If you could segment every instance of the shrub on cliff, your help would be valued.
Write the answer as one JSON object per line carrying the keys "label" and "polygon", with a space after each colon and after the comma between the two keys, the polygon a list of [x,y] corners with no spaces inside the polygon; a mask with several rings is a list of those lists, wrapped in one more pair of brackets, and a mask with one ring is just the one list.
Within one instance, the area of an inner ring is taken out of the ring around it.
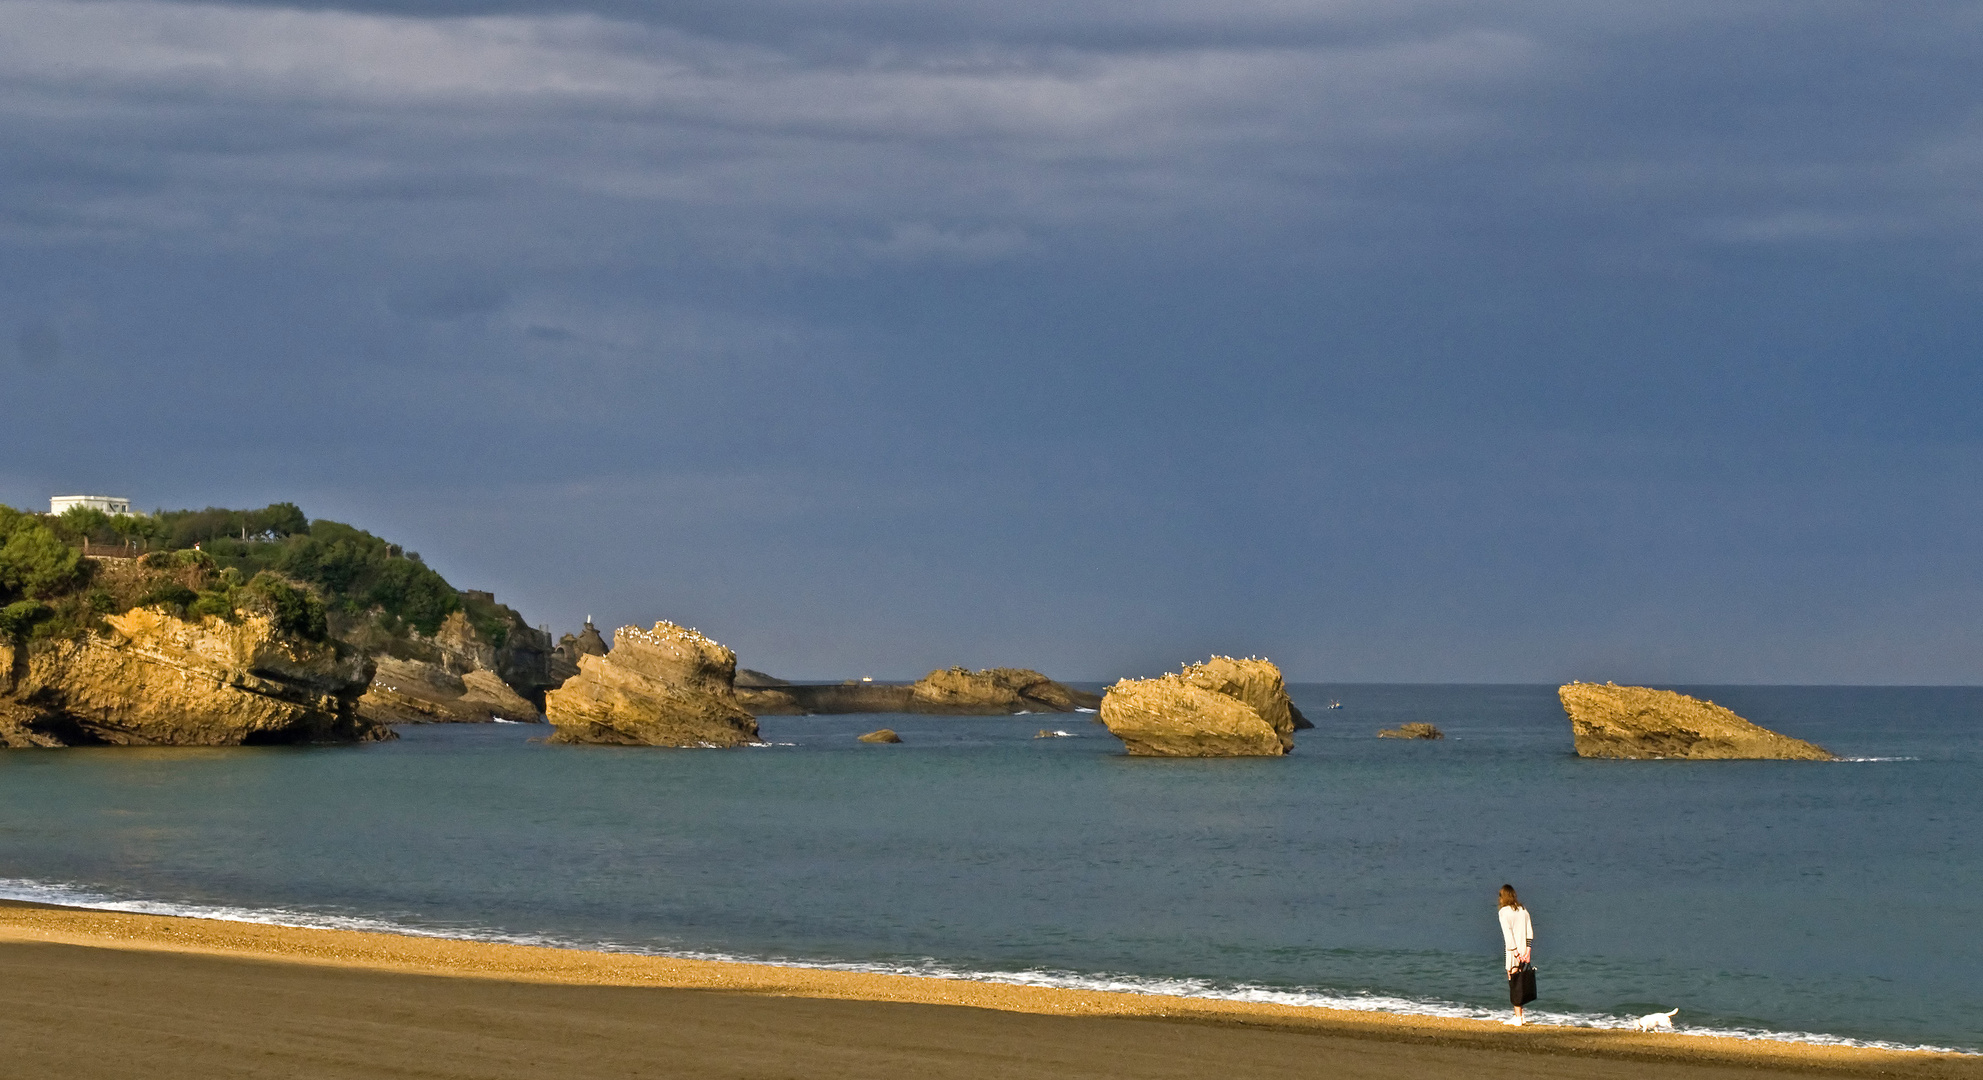
{"label": "shrub on cliff", "polygon": [[38,600],[22,600],[0,608],[0,641],[17,641],[26,637],[36,624],[52,615],[52,609]]}
{"label": "shrub on cliff", "polygon": [[324,641],[328,636],[328,623],[325,603],[309,590],[294,585],[275,574],[266,571],[256,575],[240,592],[237,602],[244,609],[257,610],[271,617],[278,629],[295,636],[314,641]]}
{"label": "shrub on cliff", "polygon": [[[306,637],[319,633],[315,628],[331,610],[376,627],[379,634],[396,637],[409,628],[431,637],[464,603],[462,595],[415,554],[350,525],[322,519],[310,521],[294,503],[276,503],[259,510],[205,509],[111,516],[80,507],[53,518],[0,507],[0,603],[35,597],[53,602],[58,617],[39,631],[81,629],[108,611],[100,600],[71,596],[88,583],[91,567],[78,550],[85,541],[120,544],[131,539],[150,549],[139,565],[160,577],[139,596],[123,592],[124,601],[111,607],[162,605],[181,616],[220,615],[229,618],[263,574],[314,588],[312,616],[291,599],[278,604],[265,589],[250,599],[280,607]],[[498,605],[484,604],[469,610],[470,620],[486,639],[500,648],[510,628]]]}
{"label": "shrub on cliff", "polygon": [[87,575],[79,550],[70,546],[37,517],[0,505],[0,601],[16,598],[45,598],[68,590],[82,583]]}

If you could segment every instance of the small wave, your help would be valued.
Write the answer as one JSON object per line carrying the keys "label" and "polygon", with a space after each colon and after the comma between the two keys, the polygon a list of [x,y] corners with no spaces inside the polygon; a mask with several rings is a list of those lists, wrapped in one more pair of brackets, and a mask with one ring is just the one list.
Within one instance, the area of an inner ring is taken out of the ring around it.
{"label": "small wave", "polygon": [[[69,907],[311,929],[349,930],[409,936],[869,974],[886,974],[1013,985],[1282,1005],[1413,1016],[1487,1020],[1501,1018],[1505,1011],[1427,998],[1313,987],[1278,987],[1190,978],[1078,972],[1044,968],[1011,971],[966,969],[928,958],[912,963],[843,962],[756,956],[699,950],[658,948],[608,940],[582,939],[543,933],[517,933],[470,926],[415,926],[380,917],[314,912],[278,906],[259,907],[186,903],[130,898],[64,884],[0,877],[0,899]],[[1696,1027],[1680,1021],[1678,1035],[1860,1048],[1983,1056],[1977,1049],[1838,1036],[1824,1033],[1739,1027]],[[1632,1029],[1636,1017],[1551,1012],[1529,1009],[1533,1024],[1616,1030]]]}
{"label": "small wave", "polygon": [[498,717],[492,717],[492,722],[499,724],[526,724],[531,722],[523,721],[518,721],[510,720]]}
{"label": "small wave", "polygon": [[1889,757],[1869,756],[1867,757],[1844,757],[1835,759],[1839,763],[1899,762],[1910,762],[1923,760],[1921,758],[1912,756],[1895,756]]}
{"label": "small wave", "polygon": [[1098,709],[1082,707],[1077,707],[1074,711],[1078,713],[1093,714],[1097,712]]}

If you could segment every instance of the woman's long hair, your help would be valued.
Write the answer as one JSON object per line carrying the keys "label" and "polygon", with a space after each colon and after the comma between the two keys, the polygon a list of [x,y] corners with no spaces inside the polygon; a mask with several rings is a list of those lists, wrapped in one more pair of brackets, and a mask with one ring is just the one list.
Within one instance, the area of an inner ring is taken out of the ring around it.
{"label": "woman's long hair", "polygon": [[1518,909],[1522,907],[1517,897],[1516,891],[1510,884],[1503,884],[1499,890],[1499,908],[1513,907]]}

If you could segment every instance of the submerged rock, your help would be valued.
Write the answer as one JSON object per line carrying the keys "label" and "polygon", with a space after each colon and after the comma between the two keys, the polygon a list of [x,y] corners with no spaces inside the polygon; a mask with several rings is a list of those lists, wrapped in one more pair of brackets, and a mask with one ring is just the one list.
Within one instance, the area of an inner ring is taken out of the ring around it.
{"label": "submerged rock", "polygon": [[216,746],[391,738],[390,730],[359,717],[355,705],[372,676],[372,663],[361,656],[344,656],[331,641],[308,640],[282,630],[268,614],[240,613],[234,618],[181,619],[158,608],[138,608],[104,618],[105,629],[76,638],[0,647],[0,746],[51,746],[96,744]]}
{"label": "submerged rock", "polygon": [[903,741],[897,733],[891,729],[883,728],[858,736],[857,740],[866,743],[889,744],[898,744]]}
{"label": "submerged rock", "polygon": [[1715,704],[1672,691],[1609,684],[1573,683],[1560,687],[1558,696],[1569,718],[1578,756],[1600,758],[1629,758],[1835,760],[1834,756],[1819,746],[1762,728]]}
{"label": "submerged rock", "polygon": [[1420,722],[1405,723],[1398,728],[1382,730],[1377,733],[1378,738],[1436,740],[1444,738],[1443,732],[1433,724]]}
{"label": "submerged rock", "polygon": [[662,621],[649,630],[631,626],[617,629],[611,650],[602,656],[585,653],[578,657],[578,674],[546,695],[546,717],[557,729],[548,741],[626,745],[731,747],[757,742],[757,722],[734,695],[735,655],[731,650],[693,630]]}
{"label": "submerged rock", "polygon": [[1123,680],[1110,687],[1101,704],[1099,718],[1124,744],[1129,754],[1137,756],[1276,756],[1286,754],[1293,746],[1293,715],[1279,668],[1266,660],[1214,657],[1207,661],[1155,679]]}

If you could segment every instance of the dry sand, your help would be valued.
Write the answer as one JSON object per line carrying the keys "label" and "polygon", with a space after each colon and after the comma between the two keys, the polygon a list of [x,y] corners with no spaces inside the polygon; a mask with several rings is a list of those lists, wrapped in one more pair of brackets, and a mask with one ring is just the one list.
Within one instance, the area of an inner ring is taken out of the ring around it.
{"label": "dry sand", "polygon": [[1536,1026],[1516,1029],[1483,1022],[626,955],[9,904],[0,906],[0,1077],[77,1077],[425,1077],[429,1078],[772,1077],[1322,1077],[1377,1080],[1444,1076],[1512,1080],[1810,1076],[1983,1077],[1983,1058]]}

